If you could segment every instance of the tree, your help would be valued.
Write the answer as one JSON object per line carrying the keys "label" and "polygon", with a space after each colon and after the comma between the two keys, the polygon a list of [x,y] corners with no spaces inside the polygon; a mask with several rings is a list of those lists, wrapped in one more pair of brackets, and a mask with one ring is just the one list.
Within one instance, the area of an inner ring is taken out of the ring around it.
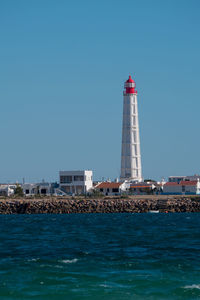
{"label": "tree", "polygon": [[156,181],[152,179],[145,179],[144,182],[155,182],[156,184]]}
{"label": "tree", "polygon": [[24,196],[23,190],[21,186],[18,184],[17,185],[15,191],[15,195],[18,196],[22,197],[23,196]]}

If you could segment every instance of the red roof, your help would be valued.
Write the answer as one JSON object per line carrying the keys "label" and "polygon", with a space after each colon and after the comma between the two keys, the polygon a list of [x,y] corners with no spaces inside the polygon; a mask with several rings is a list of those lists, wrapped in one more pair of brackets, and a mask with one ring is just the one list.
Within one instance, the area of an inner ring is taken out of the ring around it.
{"label": "red roof", "polygon": [[105,188],[103,189],[108,188],[119,188],[122,183],[120,182],[103,182],[101,183],[97,186],[95,187],[98,188]]}
{"label": "red roof", "polygon": [[130,188],[152,188],[152,184],[146,183],[134,183],[136,184],[131,184]]}
{"label": "red roof", "polygon": [[130,83],[134,83],[134,81],[131,77],[131,75],[129,75],[129,79],[125,82]]}
{"label": "red roof", "polygon": [[186,186],[193,185],[197,185],[197,181],[180,181],[179,183],[177,182],[168,182],[164,185],[169,186],[181,185]]}
{"label": "red roof", "polygon": [[131,185],[130,187],[131,189],[136,188],[152,188],[152,185]]}
{"label": "red roof", "polygon": [[167,186],[171,186],[178,185],[178,182],[168,182],[164,184]]}
{"label": "red roof", "polygon": [[178,184],[182,185],[186,185],[184,186],[189,185],[196,185],[197,183],[197,181],[182,181]]}

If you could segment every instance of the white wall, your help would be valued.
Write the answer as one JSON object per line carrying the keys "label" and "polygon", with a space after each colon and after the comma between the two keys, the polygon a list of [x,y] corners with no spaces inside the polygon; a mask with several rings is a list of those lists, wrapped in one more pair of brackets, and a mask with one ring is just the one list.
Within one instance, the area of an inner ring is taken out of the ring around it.
{"label": "white wall", "polygon": [[123,112],[123,122],[122,137],[121,170],[121,180],[127,179],[132,180],[142,181],[141,161],[140,144],[139,130],[138,113],[137,98],[137,94],[128,94],[124,93]]}
{"label": "white wall", "polygon": [[180,184],[174,185],[164,185],[163,188],[163,193],[176,194],[186,194],[184,193],[199,194],[200,192],[200,185],[198,182],[197,185],[185,185],[185,189],[181,188],[183,187],[182,183],[180,186]]}
{"label": "white wall", "polygon": [[[90,191],[91,188],[92,190],[93,184],[93,172],[90,170],[79,170],[77,171],[60,171],[59,174],[60,187],[70,187],[70,190],[75,192],[76,194],[76,188],[81,186],[83,189],[82,193]],[[71,182],[61,182],[61,176],[71,176],[72,178]],[[83,182],[82,180],[80,181],[75,180],[74,176],[83,176]]]}

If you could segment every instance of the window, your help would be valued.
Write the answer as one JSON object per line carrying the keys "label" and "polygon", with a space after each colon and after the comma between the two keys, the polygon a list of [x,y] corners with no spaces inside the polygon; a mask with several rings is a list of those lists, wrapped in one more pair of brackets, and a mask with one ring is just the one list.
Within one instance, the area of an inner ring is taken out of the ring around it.
{"label": "window", "polygon": [[117,188],[113,188],[112,191],[114,193],[118,193],[119,191],[119,189]]}
{"label": "window", "polygon": [[100,192],[103,192],[103,188],[100,188]]}
{"label": "window", "polygon": [[132,107],[132,114],[133,114],[137,113],[135,111],[135,105],[133,103],[131,107]]}
{"label": "window", "polygon": [[109,192],[109,188],[107,188],[107,192]]}
{"label": "window", "polygon": [[74,181],[84,181],[84,176],[74,176]]}
{"label": "window", "polygon": [[41,194],[46,195],[47,191],[47,190],[43,188],[42,190],[41,188]]}
{"label": "window", "polygon": [[185,192],[185,186],[183,184],[182,188],[182,192]]}
{"label": "window", "polygon": [[29,194],[29,189],[26,189],[25,193],[28,194]]}
{"label": "window", "polygon": [[133,116],[132,123],[133,126],[136,126],[136,118],[137,117]]}
{"label": "window", "polygon": [[72,176],[60,176],[60,183],[71,183],[72,181]]}
{"label": "window", "polygon": [[137,143],[137,137],[136,130],[134,130],[133,133],[133,143]]}

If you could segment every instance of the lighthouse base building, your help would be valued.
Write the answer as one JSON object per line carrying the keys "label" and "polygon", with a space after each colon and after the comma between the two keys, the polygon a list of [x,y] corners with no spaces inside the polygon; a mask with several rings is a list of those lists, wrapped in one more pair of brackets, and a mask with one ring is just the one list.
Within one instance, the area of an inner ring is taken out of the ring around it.
{"label": "lighthouse base building", "polygon": [[136,86],[134,80],[129,75],[129,79],[125,83],[124,87],[125,87],[124,93],[123,110],[123,115],[122,138],[121,161],[121,174],[120,179],[123,180],[133,181],[137,182],[141,182],[142,180],[141,156],[140,149],[139,125],[138,118],[137,92],[135,88]]}

